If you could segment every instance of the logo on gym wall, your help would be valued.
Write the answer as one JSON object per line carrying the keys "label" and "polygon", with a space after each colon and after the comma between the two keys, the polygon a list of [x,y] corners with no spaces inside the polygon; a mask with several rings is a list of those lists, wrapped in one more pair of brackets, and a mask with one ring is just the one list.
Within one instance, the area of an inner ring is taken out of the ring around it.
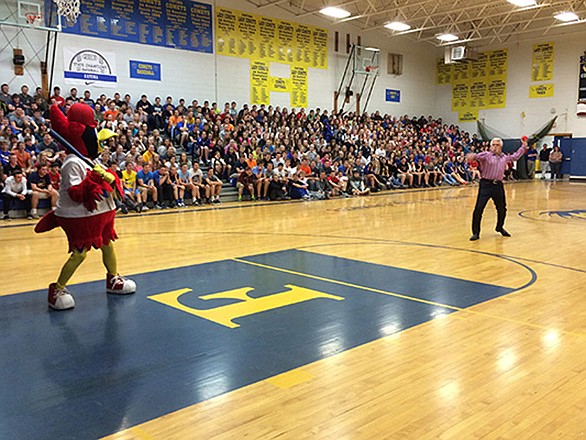
{"label": "logo on gym wall", "polygon": [[93,49],[79,49],[66,47],[64,50],[64,78],[66,83],[89,86],[104,87],[115,87],[117,82],[117,77],[115,69],[116,63],[115,54],[111,52],[104,52]]}

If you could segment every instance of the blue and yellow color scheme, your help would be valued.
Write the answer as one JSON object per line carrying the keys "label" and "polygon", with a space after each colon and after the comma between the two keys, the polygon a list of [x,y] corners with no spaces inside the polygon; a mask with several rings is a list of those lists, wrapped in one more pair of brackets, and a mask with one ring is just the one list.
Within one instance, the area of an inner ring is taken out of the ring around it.
{"label": "blue and yellow color scheme", "polygon": [[385,92],[385,101],[388,102],[392,102],[399,103],[401,100],[401,92],[400,90],[386,89]]}
{"label": "blue and yellow color scheme", "polygon": [[129,62],[130,74],[130,78],[139,79],[158,81],[161,81],[161,64],[157,63],[143,61],[131,60]]}
{"label": "blue and yellow color scheme", "polygon": [[566,219],[582,220],[586,220],[586,210],[575,209],[577,210],[571,210],[559,211],[561,210],[553,211],[544,211],[539,213],[540,216],[551,217],[556,217]]}
{"label": "blue and yellow color scheme", "polygon": [[[188,0],[176,0],[171,2],[128,0],[123,4],[112,0],[104,0],[100,2],[82,1],[80,7],[80,16],[74,23],[62,19],[62,28],[63,32],[77,35],[179,49],[205,53],[213,53],[212,5]],[[57,27],[57,13],[51,14],[46,13],[45,26]],[[50,11],[54,6],[52,0],[45,0],[45,10]],[[108,44],[99,42],[95,45]]]}
{"label": "blue and yellow color scheme", "polygon": [[0,307],[12,313],[0,316],[0,387],[3,391],[0,403],[0,430],[3,438],[17,439],[96,438],[110,434],[267,378],[273,378],[279,387],[278,375],[354,347],[511,292],[511,288],[296,250],[277,252],[135,275],[139,290],[133,297],[106,296],[103,281],[71,286],[78,305],[74,311],[55,313],[47,312],[44,291],[0,297]]}
{"label": "blue and yellow color scheme", "polygon": [[586,220],[586,210],[582,209],[575,209],[571,210],[553,210],[543,211],[533,210],[523,211],[519,213],[520,216],[528,219],[548,221],[559,222],[559,220],[577,220],[582,221]]}

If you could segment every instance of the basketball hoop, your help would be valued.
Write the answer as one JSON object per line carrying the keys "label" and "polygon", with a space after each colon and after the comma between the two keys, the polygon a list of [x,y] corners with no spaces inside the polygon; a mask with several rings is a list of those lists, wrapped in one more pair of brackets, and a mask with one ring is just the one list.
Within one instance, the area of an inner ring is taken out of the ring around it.
{"label": "basketball hoop", "polygon": [[57,6],[58,14],[65,17],[69,23],[75,23],[80,13],[80,0],[53,0]]}
{"label": "basketball hoop", "polygon": [[34,27],[36,27],[41,23],[43,18],[41,13],[25,13],[25,18],[28,24]]}
{"label": "basketball hoop", "polygon": [[364,69],[367,74],[372,74],[376,75],[378,72],[379,67],[374,65],[366,65]]}

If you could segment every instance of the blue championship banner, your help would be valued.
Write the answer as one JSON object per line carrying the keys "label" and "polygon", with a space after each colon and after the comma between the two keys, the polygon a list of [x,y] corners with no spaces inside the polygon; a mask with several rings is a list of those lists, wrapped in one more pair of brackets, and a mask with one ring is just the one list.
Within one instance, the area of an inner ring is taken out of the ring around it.
{"label": "blue championship banner", "polygon": [[[212,5],[185,0],[81,0],[81,13],[76,23],[69,23],[63,18],[63,32],[73,34],[130,42],[188,50],[206,53],[213,53],[212,16]],[[50,9],[52,0],[45,0],[45,7]],[[56,19],[52,18],[54,23],[45,23],[52,26],[56,25]]]}
{"label": "blue championship banner", "polygon": [[398,90],[386,89],[386,93],[385,100],[387,102],[395,102],[399,103],[400,101],[401,94],[400,90]]}
{"label": "blue championship banner", "polygon": [[157,63],[148,62],[142,61],[130,60],[130,78],[149,80],[160,81],[161,79],[161,65]]}

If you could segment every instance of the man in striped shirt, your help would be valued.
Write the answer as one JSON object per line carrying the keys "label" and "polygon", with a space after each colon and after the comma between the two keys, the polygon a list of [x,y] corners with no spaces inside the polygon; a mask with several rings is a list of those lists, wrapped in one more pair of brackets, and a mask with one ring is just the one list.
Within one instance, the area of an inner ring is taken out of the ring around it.
{"label": "man in striped shirt", "polygon": [[499,138],[492,138],[490,145],[490,150],[474,154],[473,152],[466,157],[469,162],[475,160],[479,162],[479,167],[481,174],[481,179],[475,208],[473,213],[471,242],[479,239],[481,222],[483,212],[488,201],[492,199],[495,205],[497,212],[497,220],[496,231],[507,237],[511,236],[504,228],[504,223],[506,215],[506,200],[503,182],[504,175],[507,164],[516,161],[526,153],[527,149],[527,137],[522,137],[522,145],[515,153],[508,155],[502,153],[503,141]]}

